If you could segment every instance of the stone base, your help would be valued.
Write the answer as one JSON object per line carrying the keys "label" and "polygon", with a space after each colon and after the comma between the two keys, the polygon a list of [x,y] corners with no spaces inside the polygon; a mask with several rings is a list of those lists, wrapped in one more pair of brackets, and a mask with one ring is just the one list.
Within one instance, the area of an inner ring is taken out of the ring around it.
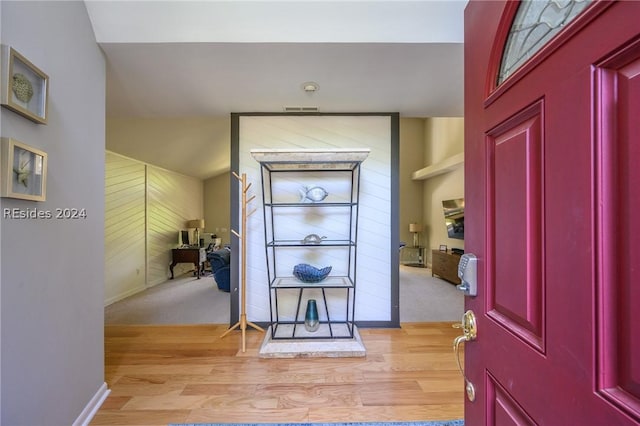
{"label": "stone base", "polygon": [[265,337],[259,351],[259,357],[264,358],[297,358],[320,357],[362,357],[366,356],[366,349],[363,343],[356,327],[354,326],[354,338],[326,339],[279,339],[275,340],[271,338],[271,326],[267,329]]}

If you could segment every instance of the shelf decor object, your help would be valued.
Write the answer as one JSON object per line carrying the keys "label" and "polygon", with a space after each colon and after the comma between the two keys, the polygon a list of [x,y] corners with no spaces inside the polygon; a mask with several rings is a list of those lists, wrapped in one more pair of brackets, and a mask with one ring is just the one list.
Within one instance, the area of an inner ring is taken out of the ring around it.
{"label": "shelf decor object", "polygon": [[247,240],[246,235],[247,221],[247,217],[254,213],[255,209],[247,214],[247,206],[256,196],[247,197],[247,192],[252,184],[247,182],[247,178],[245,172],[241,176],[232,171],[233,176],[241,182],[242,199],[241,212],[242,227],[241,232],[230,230],[234,235],[239,238],[241,246],[241,302],[240,307],[241,311],[240,320],[220,336],[221,338],[225,336],[235,329],[239,327],[242,333],[242,353],[246,352],[246,333],[247,325],[259,331],[264,332],[261,327],[247,320],[246,309],[246,271],[247,267],[246,260],[246,244]]}
{"label": "shelf decor object", "polygon": [[305,283],[317,283],[322,281],[328,276],[333,267],[329,266],[320,269],[307,264],[296,264],[293,269],[293,275],[301,281]]}
{"label": "shelf decor object", "polygon": [[21,115],[38,124],[47,124],[49,78],[46,74],[13,48],[2,44],[1,51],[2,70],[1,77],[0,104],[5,107]]}
{"label": "shelf decor object", "polygon": [[319,328],[320,324],[316,300],[314,299],[308,299],[307,304],[305,315],[305,329],[309,332],[316,332]]}
{"label": "shelf decor object", "polygon": [[[369,154],[369,149],[295,149],[269,150],[256,149],[250,152],[261,168],[267,278],[271,319],[259,356],[283,357],[289,344],[291,356],[364,356],[366,352],[359,337],[355,323],[356,273],[360,172],[360,166]],[[319,234],[307,234],[311,226]],[[309,323],[309,314],[313,317],[313,327]],[[329,265],[318,268],[313,265]]]}
{"label": "shelf decor object", "polygon": [[1,197],[14,198],[35,201],[46,201],[47,153],[11,138],[2,138],[0,155],[1,163],[1,188],[0,193]]}

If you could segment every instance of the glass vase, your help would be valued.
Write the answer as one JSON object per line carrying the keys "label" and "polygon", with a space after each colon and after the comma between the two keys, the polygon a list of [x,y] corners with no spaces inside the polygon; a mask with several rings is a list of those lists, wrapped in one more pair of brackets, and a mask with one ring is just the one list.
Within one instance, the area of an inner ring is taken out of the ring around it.
{"label": "glass vase", "polygon": [[304,325],[306,330],[309,332],[313,332],[317,331],[320,325],[318,314],[317,304],[315,299],[309,299],[307,302],[307,306],[306,308]]}

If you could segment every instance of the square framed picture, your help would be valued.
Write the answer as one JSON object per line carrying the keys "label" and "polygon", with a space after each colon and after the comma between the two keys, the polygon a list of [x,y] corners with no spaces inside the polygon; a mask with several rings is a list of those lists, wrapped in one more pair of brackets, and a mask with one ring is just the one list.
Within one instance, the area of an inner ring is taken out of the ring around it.
{"label": "square framed picture", "polygon": [[49,77],[26,58],[10,46],[2,45],[2,62],[3,66],[2,73],[1,104],[7,108],[39,124],[46,124],[47,120]]}
{"label": "square framed picture", "polygon": [[447,245],[445,245],[441,244],[439,247],[439,251],[441,251],[446,252],[448,248]]}
{"label": "square framed picture", "polygon": [[4,197],[21,199],[35,201],[46,201],[47,161],[47,153],[11,138],[1,138],[1,182],[0,195]]}

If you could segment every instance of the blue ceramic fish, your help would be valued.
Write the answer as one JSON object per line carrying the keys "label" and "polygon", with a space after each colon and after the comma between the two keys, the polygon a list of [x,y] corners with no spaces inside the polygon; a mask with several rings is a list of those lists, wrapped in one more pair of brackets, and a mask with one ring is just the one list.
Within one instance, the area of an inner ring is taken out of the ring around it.
{"label": "blue ceramic fish", "polygon": [[301,199],[300,202],[307,203],[313,203],[323,201],[329,194],[322,187],[316,186],[306,186],[300,190]]}

